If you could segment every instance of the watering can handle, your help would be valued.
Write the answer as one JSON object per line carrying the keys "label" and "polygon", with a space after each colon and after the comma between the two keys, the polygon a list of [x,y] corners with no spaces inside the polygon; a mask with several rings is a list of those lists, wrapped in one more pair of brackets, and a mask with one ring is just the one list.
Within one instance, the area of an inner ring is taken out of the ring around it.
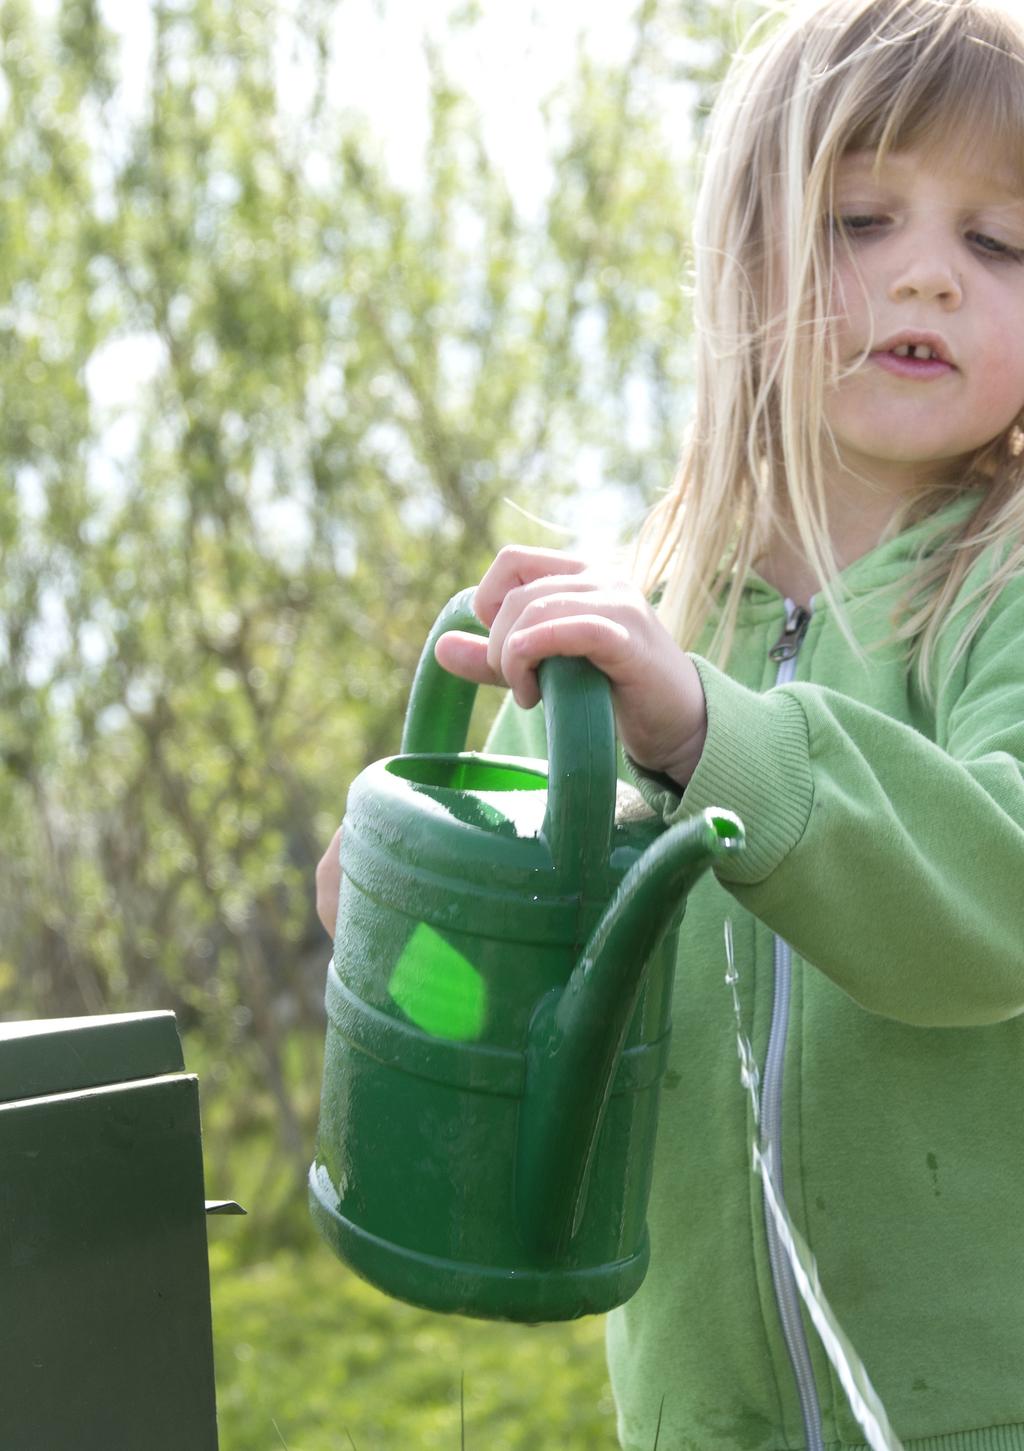
{"label": "watering can handle", "polygon": [[[617,774],[614,718],[608,679],[586,659],[554,658],[541,662],[537,676],[545,709],[549,770],[548,804],[543,830],[557,868],[577,883],[584,897],[603,895],[614,822]],[[440,613],[427,638],[414,677],[402,739],[403,754],[458,753],[464,749],[477,686],[448,672],[435,661],[434,647],[440,635],[454,629],[486,636],[487,631],[472,609],[473,589],[467,588],[452,598]]]}

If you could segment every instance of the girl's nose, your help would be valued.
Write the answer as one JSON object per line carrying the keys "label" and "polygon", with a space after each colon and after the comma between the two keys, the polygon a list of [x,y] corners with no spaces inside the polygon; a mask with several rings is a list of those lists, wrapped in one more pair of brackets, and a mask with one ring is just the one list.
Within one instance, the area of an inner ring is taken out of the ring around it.
{"label": "girl's nose", "polygon": [[937,246],[925,244],[910,248],[893,271],[889,287],[890,300],[902,301],[914,298],[941,302],[946,308],[957,308],[962,300],[962,281],[951,257]]}

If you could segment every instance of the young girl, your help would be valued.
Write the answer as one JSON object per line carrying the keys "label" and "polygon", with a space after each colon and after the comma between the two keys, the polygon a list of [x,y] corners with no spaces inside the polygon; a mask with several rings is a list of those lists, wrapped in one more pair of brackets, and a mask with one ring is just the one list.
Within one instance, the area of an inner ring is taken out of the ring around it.
{"label": "young girl", "polygon": [[[1007,0],[823,0],[736,63],[715,111],[695,226],[697,410],[676,483],[647,526],[641,587],[605,578],[577,558],[535,549],[504,549],[477,588],[476,608],[491,638],[445,635],[436,649],[442,665],[475,681],[508,683],[519,708],[537,703],[536,663],[548,655],[586,655],[611,678],[620,737],[644,792],[668,822],[720,805],[743,817],[748,845],[693,890],[681,932],[671,1056],[665,1076],[650,1215],[651,1267],[641,1291],[609,1320],[608,1353],[623,1448],[668,1451],[773,1451],[863,1444],[864,1436],[801,1305],[750,1161],[755,1133],[816,1260],[822,1284],[904,1444],[928,1451],[1013,1451],[1024,1446],[1024,579],[1024,23]],[[724,923],[731,922],[741,1010],[760,1066],[760,1126],[738,1081],[733,1000],[725,985]],[[505,711],[490,745],[522,755],[544,754],[540,712]]]}
{"label": "young girl", "polygon": [[[445,635],[436,649],[442,665],[473,680],[508,683],[520,708],[537,703],[536,663],[549,655],[586,655],[611,678],[621,741],[648,798],[670,822],[715,804],[738,812],[748,844],[693,891],[681,934],[671,1058],[664,1082],[650,1225],[652,1265],[640,1293],[609,1320],[609,1358],[623,1447],[665,1451],[773,1451],[864,1443],[863,1435],[800,1304],[751,1168],[751,1107],[738,1082],[732,997],[724,986],[723,923],[731,921],[742,1011],[761,1067],[761,1138],[832,1303],[904,1444],[935,1451],[1024,1449],[1024,675],[1024,23],[1004,0],[823,0],[736,63],[715,112],[695,225],[697,411],[676,484],[648,524],[641,588],[603,577],[577,558],[537,549],[503,549],[477,589],[476,608],[491,638]],[[524,755],[544,754],[540,714],[506,711],[490,745]]]}

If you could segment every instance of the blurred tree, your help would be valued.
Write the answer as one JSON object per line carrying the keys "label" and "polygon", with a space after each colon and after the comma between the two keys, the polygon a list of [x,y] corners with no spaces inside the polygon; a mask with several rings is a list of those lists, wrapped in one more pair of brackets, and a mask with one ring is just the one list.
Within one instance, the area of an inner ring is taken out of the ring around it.
{"label": "blurred tree", "polygon": [[[541,512],[570,490],[581,451],[596,451],[606,479],[648,497],[669,475],[686,402],[688,314],[684,283],[688,175],[674,162],[656,101],[658,86],[688,84],[697,108],[721,64],[734,5],[645,0],[636,8],[633,50],[612,70],[582,58],[574,82],[549,102],[553,183],[540,216],[524,218],[484,146],[479,114],[446,74],[444,32],[428,40],[429,134],[421,189],[397,187],[366,128],[331,101],[331,55],[344,41],[344,5],[308,0],[297,14],[279,0],[151,0],[152,54],[144,115],[128,122],[118,99],[123,60],[96,0],[61,0],[45,15],[28,0],[0,0],[0,229],[0,810],[6,828],[0,850],[0,1012],[22,1016],[168,1005],[201,1030],[232,1074],[242,1114],[247,1082],[271,1089],[283,1148],[302,1160],[308,1150],[283,1069],[283,1039],[293,1025],[317,1022],[325,948],[312,912],[311,872],[356,770],[394,747],[411,673],[429,620],[452,591],[477,576],[511,527],[503,499]],[[278,59],[285,44],[301,56],[308,82],[300,99],[282,97]],[[120,409],[96,400],[111,375],[132,386]],[[464,5],[450,26],[479,24],[478,11]]]}

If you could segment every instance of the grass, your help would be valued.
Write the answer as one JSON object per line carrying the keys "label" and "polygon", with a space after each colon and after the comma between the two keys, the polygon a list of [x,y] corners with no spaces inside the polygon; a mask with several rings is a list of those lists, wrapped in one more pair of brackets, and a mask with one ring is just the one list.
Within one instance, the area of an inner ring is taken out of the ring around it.
{"label": "grass", "polygon": [[339,1265],[310,1229],[308,1246],[291,1246],[254,1263],[242,1263],[226,1236],[244,1235],[245,1220],[221,1220],[212,1232],[210,1248],[221,1451],[386,1451],[518,1450],[611,1451],[616,1442],[603,1356],[603,1323],[598,1317],[563,1325],[525,1327],[435,1315],[388,1299]]}

